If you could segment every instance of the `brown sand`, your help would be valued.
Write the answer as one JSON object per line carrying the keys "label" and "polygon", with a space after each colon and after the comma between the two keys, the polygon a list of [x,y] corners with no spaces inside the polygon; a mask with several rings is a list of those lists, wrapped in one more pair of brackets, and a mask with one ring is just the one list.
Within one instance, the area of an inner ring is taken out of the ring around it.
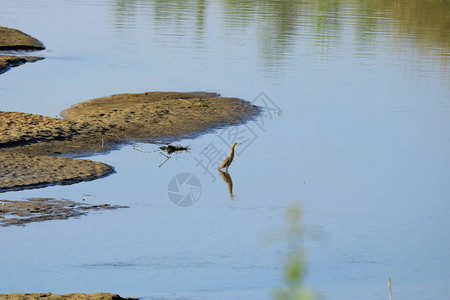
{"label": "brown sand", "polygon": [[39,156],[32,156],[13,151],[7,152],[0,152],[0,192],[41,187],[58,184],[70,184],[79,182],[92,180],[114,173],[114,169],[110,166],[103,163],[82,159],[73,159],[65,157]]}
{"label": "brown sand", "polygon": [[104,128],[106,135],[116,136],[124,140],[146,141],[150,139],[170,136],[175,137],[183,137],[194,136],[207,130],[225,125],[240,124],[247,120],[249,116],[254,115],[258,112],[257,108],[245,101],[235,98],[221,97],[217,94],[211,93],[150,92],[138,94],[123,94],[95,99],[77,104],[63,111],[62,115],[67,119],[82,123],[87,122]]}
{"label": "brown sand", "polygon": [[0,27],[0,50],[42,50],[46,47],[38,40],[16,29],[9,28],[5,27]]}

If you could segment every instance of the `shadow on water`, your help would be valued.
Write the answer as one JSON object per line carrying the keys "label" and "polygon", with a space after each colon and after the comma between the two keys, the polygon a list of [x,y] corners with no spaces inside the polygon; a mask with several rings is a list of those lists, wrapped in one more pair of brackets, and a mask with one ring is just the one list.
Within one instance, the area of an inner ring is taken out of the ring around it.
{"label": "shadow on water", "polygon": [[450,38],[449,24],[450,20],[450,1],[442,0],[399,0],[395,1],[325,0],[293,0],[289,1],[271,0],[250,1],[246,0],[225,0],[217,4],[207,3],[203,0],[178,1],[142,0],[118,0],[113,2],[112,11],[114,19],[114,26],[119,33],[132,30],[137,22],[141,22],[142,18],[154,28],[156,34],[165,37],[158,42],[179,44],[189,37],[193,37],[195,47],[202,49],[208,28],[205,24],[208,18],[208,10],[215,9],[215,5],[220,5],[221,17],[227,36],[236,39],[242,39],[251,32],[256,34],[258,43],[258,56],[263,62],[263,66],[271,68],[286,64],[285,60],[296,55],[296,42],[303,38],[312,40],[316,51],[315,55],[326,57],[335,52],[344,44],[348,42],[343,40],[347,35],[343,33],[350,31],[357,52],[375,54],[379,35],[389,35],[394,41],[391,46],[395,48],[393,53],[401,53],[405,47],[413,47],[415,55],[419,61],[427,61],[430,55],[439,60],[444,72],[448,69],[449,60]]}

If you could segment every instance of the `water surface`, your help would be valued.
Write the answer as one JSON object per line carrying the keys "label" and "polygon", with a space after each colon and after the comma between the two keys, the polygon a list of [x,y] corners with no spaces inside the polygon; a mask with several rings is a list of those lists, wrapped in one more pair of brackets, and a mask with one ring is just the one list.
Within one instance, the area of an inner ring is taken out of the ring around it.
{"label": "water surface", "polygon": [[[66,1],[44,0],[39,2],[3,0],[0,15],[2,26],[15,27],[41,40],[46,45],[45,60],[15,68],[0,76],[0,109],[57,116],[61,110],[81,101],[122,92],[169,91],[211,91],[252,101],[263,91],[280,109],[262,124],[251,122],[237,131],[247,130],[241,139],[252,138],[230,168],[234,197],[230,199],[226,184],[214,169],[210,175],[198,165],[206,147],[229,151],[222,139],[228,133],[219,131],[180,143],[191,146],[191,152],[175,155],[161,166],[165,159],[152,144],[124,146],[121,150],[90,158],[113,165],[118,173],[93,182],[1,194],[1,198],[12,200],[30,197],[54,197],[86,202],[129,205],[130,209],[95,213],[79,219],[31,224],[25,227],[9,227],[0,229],[1,249],[0,292],[112,292],[127,296],[172,299],[270,299],[272,288],[280,286],[286,249],[285,243],[265,243],[265,233],[283,224],[285,209],[291,203],[298,203],[303,209],[303,222],[319,234],[309,238],[306,245],[308,273],[305,284],[328,299],[387,299],[387,276],[392,275],[394,299],[447,299],[450,292],[450,201],[450,146],[449,1],[356,1],[352,0],[288,1],[138,1]],[[202,183],[202,193],[197,203],[187,208],[176,207],[167,196],[168,181],[183,171],[196,175]]]}

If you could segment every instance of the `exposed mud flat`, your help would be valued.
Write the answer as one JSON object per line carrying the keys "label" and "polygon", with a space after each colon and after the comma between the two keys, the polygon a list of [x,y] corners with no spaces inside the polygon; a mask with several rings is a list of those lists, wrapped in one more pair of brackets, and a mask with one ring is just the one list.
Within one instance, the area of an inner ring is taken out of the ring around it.
{"label": "exposed mud flat", "polygon": [[66,119],[82,123],[94,124],[99,127],[104,128],[104,135],[126,140],[139,141],[146,141],[157,138],[168,137],[192,137],[211,129],[222,126],[240,124],[259,112],[258,108],[240,99],[221,96],[215,93],[197,92],[192,93],[172,92],[148,92],[137,94],[123,94],[90,100],[75,105],[63,111],[62,114]]}
{"label": "exposed mud flat", "polygon": [[93,180],[114,173],[114,168],[104,163],[81,159],[73,159],[65,157],[39,156],[32,156],[12,151],[8,152],[2,151],[0,154],[0,192],[42,187],[58,184],[71,184],[83,181]]}
{"label": "exposed mud flat", "polygon": [[93,126],[88,123],[82,122],[75,122],[62,119],[47,117],[39,115],[16,112],[8,112],[0,111],[0,146],[6,146],[8,147],[32,143],[40,141],[69,140],[78,135],[88,136],[95,130],[97,134],[103,132],[103,129],[97,126]]}
{"label": "exposed mud flat", "polygon": [[43,43],[27,34],[23,33],[23,32],[16,29],[4,27],[0,27],[0,50],[42,50],[46,48]]}
{"label": "exposed mud flat", "polygon": [[13,225],[19,226],[23,226],[29,223],[53,220],[62,220],[86,215],[88,211],[93,211],[109,209],[129,208],[125,206],[112,205],[108,204],[94,205],[76,202],[65,199],[43,198],[28,198],[30,199],[16,201],[4,200],[0,200],[0,226],[5,227]]}
{"label": "exposed mud flat", "polygon": [[74,293],[62,295],[58,295],[49,293],[13,293],[11,294],[0,294],[0,300],[136,300],[139,298],[132,298],[122,297],[116,294],[104,293],[83,294],[79,293]]}
{"label": "exposed mud flat", "polygon": [[0,112],[0,147],[12,147],[21,146],[20,151],[33,155],[74,154],[108,151],[120,144],[132,141],[150,142],[156,139],[170,139],[174,140],[196,136],[213,129],[229,125],[242,124],[260,112],[259,108],[241,99],[225,97],[221,97],[217,94],[211,93],[148,92],[139,94],[120,94],[79,103],[63,111],[64,119],[53,118],[17,112]]}
{"label": "exposed mud flat", "polygon": [[104,152],[115,148],[124,143],[136,141],[151,142],[160,139],[179,139],[193,137],[219,127],[241,124],[252,118],[259,113],[259,108],[241,99],[225,97],[221,97],[217,94],[200,92],[192,93],[162,92],[149,92],[138,94],[123,94],[90,100],[75,105],[63,111],[65,119],[55,118],[17,112],[0,112],[0,191],[39,187],[57,184],[68,184],[86,180],[92,180],[113,173],[113,168],[105,164],[82,159],[71,159],[60,155],[86,155],[93,152]]}

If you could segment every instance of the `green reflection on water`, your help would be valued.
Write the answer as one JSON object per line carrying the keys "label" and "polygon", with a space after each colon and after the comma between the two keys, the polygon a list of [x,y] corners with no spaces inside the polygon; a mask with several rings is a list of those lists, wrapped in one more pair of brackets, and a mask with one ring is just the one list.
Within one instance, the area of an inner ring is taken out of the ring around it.
{"label": "green reflection on water", "polygon": [[[450,0],[296,0],[223,0],[216,3],[207,2],[203,0],[114,0],[113,4],[114,24],[120,30],[137,21],[136,14],[144,15],[151,19],[157,31],[173,38],[182,39],[192,35],[197,45],[202,46],[205,34],[205,22],[209,8],[218,9],[226,31],[232,36],[240,38],[251,29],[255,28],[259,54],[268,66],[279,64],[289,56],[295,56],[295,45],[298,40],[306,37],[314,42],[318,56],[325,56],[336,51],[346,38],[351,37],[356,45],[356,54],[370,55],[376,52],[377,37],[381,35],[388,36],[392,53],[406,51],[413,52],[419,59],[428,56],[438,58],[446,72],[450,54]],[[411,51],[411,46],[417,51]]]}

